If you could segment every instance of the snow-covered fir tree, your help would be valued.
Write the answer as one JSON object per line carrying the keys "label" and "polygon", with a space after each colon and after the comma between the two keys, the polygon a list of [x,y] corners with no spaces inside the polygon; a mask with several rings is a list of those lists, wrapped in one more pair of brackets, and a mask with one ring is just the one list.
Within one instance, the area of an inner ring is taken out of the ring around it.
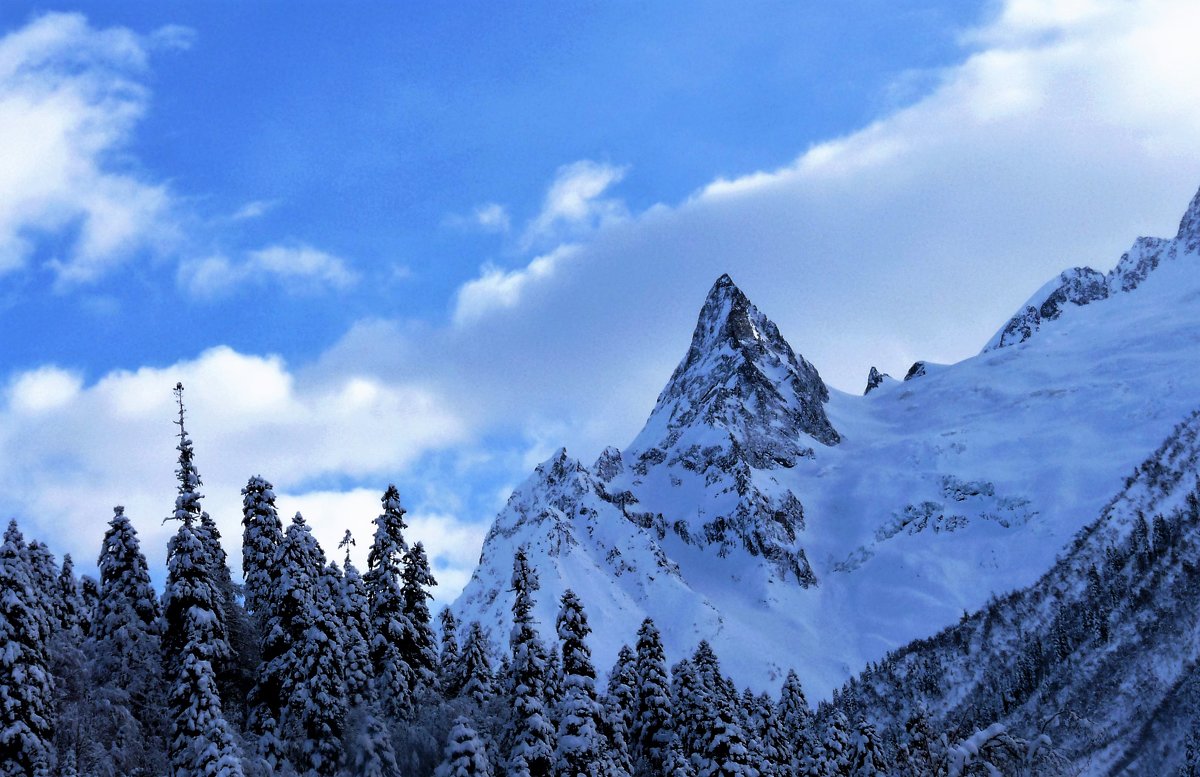
{"label": "snow-covered fir tree", "polygon": [[461,716],[455,719],[446,743],[444,759],[435,772],[435,777],[492,777],[493,772],[486,748],[467,718]]}
{"label": "snow-covered fir tree", "polygon": [[57,581],[55,602],[58,625],[61,631],[75,635],[76,640],[84,637],[84,624],[87,619],[84,610],[85,606],[79,580],[75,575],[73,559],[69,553],[64,555],[61,569]]}
{"label": "snow-covered fir tree", "polygon": [[401,590],[404,606],[404,630],[400,646],[401,657],[407,666],[407,673],[410,680],[410,695],[415,703],[434,694],[437,688],[438,666],[437,641],[428,604],[432,596],[430,589],[437,584],[430,569],[423,543],[415,542],[404,554],[402,559]]}
{"label": "snow-covered fir tree", "polygon": [[558,723],[554,773],[566,777],[610,777],[616,774],[616,764],[606,756],[600,731],[601,709],[596,697],[595,684],[595,672],[586,640],[590,630],[582,603],[572,590],[566,590],[561,598],[561,605],[556,621],[556,628],[562,649],[562,696],[557,708]]}
{"label": "snow-covered fir tree", "polygon": [[366,704],[370,700],[371,666],[369,647],[370,637],[370,617],[368,597],[365,584],[357,568],[350,559],[349,546],[354,542],[348,531],[340,546],[346,547],[340,604],[342,622],[344,627],[343,638],[347,700],[351,708]]}
{"label": "snow-covered fir tree", "polygon": [[242,557],[244,603],[247,614],[261,629],[271,605],[271,593],[276,574],[275,559],[277,550],[283,539],[283,527],[275,505],[275,496],[272,484],[259,475],[250,478],[242,490],[243,502],[243,534]]}
{"label": "snow-covered fir tree", "polygon": [[737,706],[726,698],[710,699],[706,727],[707,737],[695,760],[697,777],[758,777],[760,772],[755,765],[762,756],[751,752],[750,745],[739,716]]}
{"label": "snow-covered fir tree", "polygon": [[[303,738],[300,749],[301,773],[313,777],[332,777],[340,772],[343,756],[343,740],[348,705],[345,678],[345,655],[342,642],[343,626],[339,610],[342,585],[342,574],[335,564],[319,567],[312,618],[305,632],[301,657],[304,681],[293,690],[290,705],[298,719]],[[316,549],[319,560],[324,560],[318,545]]]}
{"label": "snow-covered fir tree", "polygon": [[462,650],[461,665],[462,687],[461,696],[472,701],[475,706],[481,708],[494,696],[495,690],[491,665],[489,641],[479,621],[472,621],[468,628],[467,637]]}
{"label": "snow-covered fir tree", "polygon": [[658,630],[651,618],[646,618],[639,629],[636,656],[637,693],[632,738],[635,750],[634,757],[635,774],[647,776],[661,773],[665,759],[665,753],[673,735],[671,696],[664,651]]}
{"label": "snow-covered fir tree", "polygon": [[508,771],[510,775],[526,774],[532,777],[545,777],[552,773],[555,733],[545,706],[546,650],[538,635],[533,619],[534,595],[540,585],[536,572],[530,567],[524,548],[519,548],[515,555],[511,581],[514,594],[513,625],[510,637],[511,667],[510,719],[504,737],[508,752]]}
{"label": "snow-covered fir tree", "polygon": [[615,762],[623,771],[633,773],[633,752],[632,735],[635,716],[637,696],[636,656],[630,646],[623,645],[609,674],[606,690],[602,705],[602,731],[608,751]]}
{"label": "snow-covered fir tree", "polygon": [[160,639],[161,611],[135,528],[121,506],[116,507],[104,536],[98,561],[100,580],[93,625],[88,642],[92,662],[91,673],[97,704],[85,706],[94,740],[112,743],[102,754],[80,755],[76,763],[88,772],[104,773],[108,769],[120,774],[157,773],[164,769],[166,698],[163,687],[163,659]]}
{"label": "snow-covered fir tree", "polygon": [[463,687],[463,674],[462,657],[458,642],[458,622],[449,607],[442,609],[439,615],[441,630],[441,641],[438,662],[438,673],[439,687],[443,698],[449,700],[457,698]]}
{"label": "snow-covered fir tree", "polygon": [[14,520],[8,525],[0,549],[0,652],[0,777],[54,777],[56,762],[52,742],[54,730],[53,711],[54,684],[49,669],[45,615],[47,594],[35,588],[28,553],[22,534]]}
{"label": "snow-covered fir tree", "polygon": [[163,599],[164,619],[163,651],[169,690],[168,701],[171,717],[169,744],[172,777],[242,777],[243,773],[234,735],[225,719],[218,690],[216,666],[229,660],[230,650],[224,628],[221,591],[214,577],[215,560],[208,554],[208,546],[198,530],[202,513],[199,492],[200,480],[193,463],[194,453],[184,425],[181,383],[175,388],[179,404],[179,488],[174,515],[181,525],[168,544],[168,575]]}
{"label": "snow-covered fir tree", "polygon": [[855,777],[877,777],[888,773],[883,760],[882,747],[874,725],[863,719],[858,725],[855,740],[853,762],[851,772]]}
{"label": "snow-covered fir tree", "polygon": [[220,606],[220,593],[211,577],[211,561],[205,554],[205,547],[195,532],[189,515],[168,545],[168,575],[164,600],[165,622],[164,648],[169,684],[168,702],[171,714],[170,758],[172,777],[242,777],[242,769],[234,736],[224,717],[213,663],[228,656],[228,647],[220,628],[222,621],[216,612]]}
{"label": "snow-covered fir tree", "polygon": [[58,566],[53,554],[45,544],[35,539],[28,543],[25,552],[29,567],[31,584],[38,593],[37,601],[38,617],[42,623],[43,633],[48,642],[59,632],[58,604],[57,600],[58,588],[57,580],[58,574]]}
{"label": "snow-covered fir tree", "polygon": [[829,775],[829,777],[848,777],[853,774],[854,745],[852,741],[849,723],[840,709],[834,709],[825,722],[824,732],[821,742],[820,755],[815,759],[820,770],[817,774]]}
{"label": "snow-covered fir tree", "polygon": [[710,702],[709,695],[705,689],[692,661],[686,658],[676,663],[671,670],[671,684],[675,738],[684,753],[689,756],[699,753],[710,736],[707,727],[710,716],[709,708]]}
{"label": "snow-covered fir tree", "polygon": [[411,689],[414,684],[400,647],[409,631],[401,585],[401,562],[407,550],[403,532],[407,527],[403,520],[405,511],[401,505],[399,493],[394,485],[389,485],[382,498],[383,512],[374,520],[375,532],[368,558],[368,570],[364,577],[368,598],[371,622],[371,641],[369,646],[374,680],[385,715],[397,720],[407,719],[412,713]]}

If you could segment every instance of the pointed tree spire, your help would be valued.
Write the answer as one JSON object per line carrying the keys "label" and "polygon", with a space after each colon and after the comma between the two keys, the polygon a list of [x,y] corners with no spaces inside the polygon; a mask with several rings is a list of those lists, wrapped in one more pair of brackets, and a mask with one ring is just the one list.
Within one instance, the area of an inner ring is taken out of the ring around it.
{"label": "pointed tree spire", "polygon": [[441,609],[439,616],[441,628],[441,645],[438,668],[439,684],[443,696],[447,699],[457,698],[462,688],[463,683],[462,658],[457,636],[458,623],[449,607]]}
{"label": "pointed tree spire", "polygon": [[595,673],[586,639],[591,630],[581,601],[570,589],[562,595],[556,626],[562,647],[562,698],[558,708],[559,716],[555,773],[577,776],[591,775],[602,777],[614,773],[613,763],[606,763],[600,731],[601,712],[595,693]]}
{"label": "pointed tree spire", "polygon": [[203,495],[198,492],[202,482],[194,463],[194,452],[192,443],[186,432],[185,423],[185,407],[183,401],[184,386],[180,381],[173,390],[178,404],[178,418],[175,422],[179,429],[178,435],[179,441],[176,449],[179,453],[179,463],[176,472],[179,483],[174,515],[175,519],[185,523],[190,523],[199,519],[202,511],[200,501]]}
{"label": "pointed tree spire", "polygon": [[661,772],[673,733],[672,722],[672,705],[664,651],[658,630],[652,619],[646,618],[639,629],[636,654],[637,700],[633,734],[633,742],[635,746],[635,767],[640,774],[657,774]]}
{"label": "pointed tree spire", "polygon": [[383,511],[374,521],[375,532],[368,558],[368,570],[364,578],[368,596],[371,620],[371,635],[370,652],[377,689],[386,714],[396,720],[406,720],[412,713],[411,689],[414,684],[400,647],[410,629],[405,612],[405,600],[401,585],[401,562],[408,548],[402,533],[406,527],[398,489],[390,484],[381,499]]}
{"label": "pointed tree spire", "polygon": [[168,545],[168,574],[163,603],[165,628],[163,646],[169,689],[169,706],[171,714],[170,761],[175,775],[212,774],[224,777],[241,777],[242,771],[234,735],[225,717],[217,687],[218,668],[226,665],[231,657],[226,626],[224,595],[215,574],[215,561],[212,555],[213,528],[205,523],[198,488],[202,485],[194,464],[194,452],[184,424],[183,386],[180,382],[174,389],[179,408],[179,466],[176,472],[179,481],[174,516],[181,524]]}
{"label": "pointed tree spire", "polygon": [[405,630],[400,647],[410,681],[410,690],[414,701],[432,693],[437,684],[438,654],[436,636],[434,632],[428,602],[432,597],[430,589],[438,583],[433,577],[423,543],[417,542],[404,553],[402,561],[401,590],[404,606]]}
{"label": "pointed tree spire", "polygon": [[259,475],[250,478],[242,492],[243,500],[243,566],[245,607],[250,617],[261,624],[269,607],[270,592],[277,572],[274,562],[278,547],[283,542],[283,528],[275,504],[275,496],[272,484]]}
{"label": "pointed tree spire", "polygon": [[490,658],[491,650],[487,637],[478,621],[474,621],[470,624],[462,653],[462,666],[461,670],[462,688],[459,696],[470,700],[478,707],[482,708],[492,697],[495,692]]}
{"label": "pointed tree spire", "polygon": [[160,724],[162,668],[160,658],[160,610],[158,597],[152,586],[146,560],[141,550],[137,533],[122,506],[117,506],[105,532],[98,561],[100,580],[93,627],[90,636],[95,652],[95,674],[105,684],[128,694],[130,712],[143,728],[156,731]]}
{"label": "pointed tree spire", "polygon": [[540,586],[536,572],[529,564],[525,550],[522,546],[515,554],[512,581],[514,595],[513,624],[510,640],[512,658],[510,708],[512,716],[505,738],[509,748],[509,774],[527,774],[533,777],[544,777],[552,772],[555,732],[545,707],[547,650],[539,638],[533,619],[534,595]]}

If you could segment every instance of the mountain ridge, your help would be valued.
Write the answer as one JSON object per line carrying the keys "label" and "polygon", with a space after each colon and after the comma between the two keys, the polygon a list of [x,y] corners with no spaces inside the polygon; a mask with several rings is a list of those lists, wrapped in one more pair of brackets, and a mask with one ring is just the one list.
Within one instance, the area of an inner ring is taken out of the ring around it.
{"label": "mountain ridge", "polygon": [[[863,667],[985,605],[990,597],[1034,583],[1126,474],[1159,443],[1200,392],[1200,374],[1175,367],[1200,360],[1200,310],[1200,274],[1192,261],[1143,262],[1127,253],[1117,267],[1146,270],[1139,281],[1102,304],[1079,305],[1070,293],[1050,301],[1061,311],[1053,326],[1014,347],[993,348],[953,365],[928,365],[919,380],[882,381],[864,398],[829,389],[726,275],[718,279],[704,302],[688,351],[668,381],[645,426],[626,449],[607,448],[590,468],[573,460],[559,468],[567,476],[552,483],[545,463],[513,494],[486,540],[480,564],[454,608],[461,620],[480,619],[497,634],[506,633],[508,564],[518,545],[544,573],[540,622],[553,623],[552,604],[565,588],[574,589],[595,616],[597,665],[606,666],[643,616],[660,623],[668,655],[687,655],[701,638],[710,641],[740,684],[772,686],[793,666],[812,695],[822,699]],[[1070,279],[1083,291],[1094,280],[1088,271],[1067,271],[1047,286],[1053,291]],[[1186,214],[1170,258],[1185,257],[1193,218]],[[749,638],[757,650],[736,654]]]}

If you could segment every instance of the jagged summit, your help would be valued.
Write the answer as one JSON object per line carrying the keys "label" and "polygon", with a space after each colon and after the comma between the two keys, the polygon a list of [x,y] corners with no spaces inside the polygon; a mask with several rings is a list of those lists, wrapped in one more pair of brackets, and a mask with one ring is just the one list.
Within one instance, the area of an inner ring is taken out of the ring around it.
{"label": "jagged summit", "polygon": [[1047,323],[1056,320],[1071,309],[1106,300],[1115,295],[1134,291],[1165,261],[1173,261],[1181,256],[1200,253],[1200,191],[1197,191],[1181,220],[1177,235],[1172,239],[1140,236],[1109,273],[1103,274],[1089,267],[1078,267],[1067,270],[1041,288],[992,338],[984,348],[984,352],[1019,344],[1031,338]]}
{"label": "jagged summit", "polygon": [[751,452],[756,466],[773,466],[766,462],[779,458],[770,456],[756,438],[761,434],[773,430],[793,436],[797,430],[828,446],[838,444],[840,437],[827,418],[823,405],[830,395],[814,366],[794,353],[773,322],[761,313],[726,273],[716,280],[702,307],[687,354],[675,370],[658,399],[648,428],[656,426],[656,420],[675,432],[698,423],[727,429]]}
{"label": "jagged summit", "polygon": [[1191,201],[1187,210],[1183,216],[1175,240],[1185,244],[1185,251],[1196,251],[1200,246],[1200,189]]}

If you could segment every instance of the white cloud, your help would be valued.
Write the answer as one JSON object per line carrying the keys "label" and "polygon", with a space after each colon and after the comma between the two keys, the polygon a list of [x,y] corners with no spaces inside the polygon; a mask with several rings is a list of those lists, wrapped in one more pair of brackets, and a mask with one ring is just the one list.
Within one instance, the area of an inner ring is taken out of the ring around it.
{"label": "white cloud", "polygon": [[261,217],[274,208],[278,203],[273,200],[254,200],[246,203],[231,215],[230,219],[236,221],[253,220]]}
{"label": "white cloud", "polygon": [[[314,491],[296,494],[278,493],[277,504],[287,510],[286,518],[298,511],[302,513],[329,559],[343,563],[345,552],[336,550],[346,529],[354,533],[355,544],[351,550],[351,559],[360,570],[366,569],[366,556],[371,543],[373,528],[371,521],[381,510],[379,490],[353,489],[348,491]],[[422,542],[438,584],[433,590],[436,604],[449,604],[469,579],[477,562],[487,525],[464,522],[458,516],[444,512],[411,511],[406,516],[408,543]]]}
{"label": "white cloud", "polygon": [[139,250],[162,248],[173,240],[176,229],[171,216],[172,198],[166,186],[124,169],[115,159],[131,138],[133,128],[145,110],[148,94],[143,84],[148,49],[156,45],[177,45],[186,38],[181,28],[172,28],[146,40],[125,29],[94,30],[79,14],[47,14],[0,39],[0,148],[4,149],[4,163],[0,168],[0,274],[25,267],[32,255],[35,235],[76,230],[63,253],[49,262],[61,285],[92,282]]}
{"label": "white cloud", "polygon": [[244,261],[236,262],[222,255],[218,255],[181,262],[178,272],[178,282],[186,289],[199,297],[220,297],[234,292],[238,286],[278,284],[291,293],[313,293],[326,290],[346,290],[358,282],[358,275],[340,258],[306,245],[288,246],[276,245],[248,252]]}
{"label": "white cloud", "polygon": [[452,214],[443,219],[443,225],[464,230],[477,230],[487,233],[503,234],[509,232],[511,225],[511,219],[507,208],[499,203],[489,202],[478,206],[468,215]]}
{"label": "white cloud", "polygon": [[524,233],[523,244],[528,247],[567,236],[578,235],[581,231],[626,218],[629,212],[621,199],[601,197],[611,187],[623,179],[628,169],[584,159],[558,168],[554,180],[548,190],[540,212],[529,224]]}
{"label": "white cloud", "polygon": [[[353,373],[295,375],[280,358],[250,356],[217,347],[192,360],[165,367],[113,372],[86,386],[77,375],[55,368],[42,368],[13,377],[0,408],[0,514],[21,516],[28,535],[50,539],[57,553],[70,552],[83,563],[93,558],[112,505],[125,504],[141,533],[151,560],[160,565],[171,525],[161,525],[174,497],[174,409],[171,388],[180,380],[185,384],[189,431],[194,439],[208,507],[233,549],[240,534],[240,489],[253,473],[269,477],[285,494],[303,491],[306,483],[330,477],[373,478],[383,486],[426,454],[464,443],[470,430],[428,385],[392,383]],[[365,526],[378,511],[378,496],[372,512],[343,518]],[[281,509],[298,509],[281,499]],[[456,528],[445,536],[462,539]]]}
{"label": "white cloud", "polygon": [[492,265],[485,265],[479,277],[467,282],[457,291],[453,316],[454,323],[459,326],[474,322],[494,311],[507,310],[516,307],[531,286],[552,277],[562,263],[574,255],[576,248],[571,245],[562,245],[547,254],[534,258],[525,267],[507,271]]}

